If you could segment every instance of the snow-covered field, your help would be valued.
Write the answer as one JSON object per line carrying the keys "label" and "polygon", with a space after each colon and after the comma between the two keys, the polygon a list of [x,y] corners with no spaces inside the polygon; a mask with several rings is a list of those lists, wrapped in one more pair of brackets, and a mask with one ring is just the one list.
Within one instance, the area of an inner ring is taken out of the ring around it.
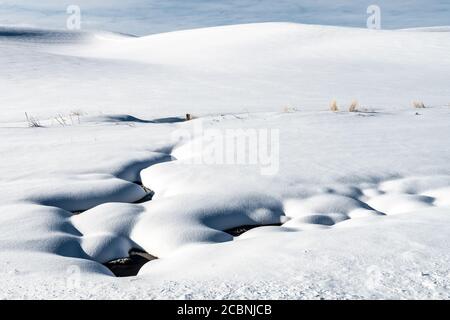
{"label": "snow-covered field", "polygon": [[[450,298],[450,27],[389,31],[279,23],[261,23],[181,31],[136,38],[108,33],[54,31],[39,29],[0,27],[0,298],[276,298],[338,298]],[[275,133],[268,163],[230,165],[211,160],[211,150],[218,151],[217,142],[231,131],[245,139],[250,132]],[[103,263],[128,256],[130,249],[140,249],[160,259],[147,262],[136,277],[116,278]],[[250,225],[262,226],[233,237],[229,230]],[[347,112],[352,100],[359,100],[358,112]],[[414,109],[411,101],[424,101],[426,109]],[[332,113],[328,104],[335,98],[340,110]],[[187,113],[194,115],[192,121],[184,121]],[[42,127],[28,127],[31,121]],[[155,195],[147,202],[150,189]]]}

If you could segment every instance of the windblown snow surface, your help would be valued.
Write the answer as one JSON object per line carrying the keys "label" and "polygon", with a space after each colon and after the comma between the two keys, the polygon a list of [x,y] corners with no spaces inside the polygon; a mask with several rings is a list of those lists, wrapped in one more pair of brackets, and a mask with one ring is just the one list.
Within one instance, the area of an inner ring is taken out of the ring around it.
{"label": "windblown snow surface", "polygon": [[[137,38],[105,33],[81,33],[0,27],[0,298],[55,298],[131,299],[142,298],[272,298],[277,299],[450,298],[450,28],[385,31],[279,23],[264,23],[180,31]],[[220,136],[232,129],[244,136],[247,129],[279,133],[277,162],[273,174],[262,174],[260,165],[207,164],[201,161],[212,141],[197,130],[199,126]],[[116,278],[102,263],[127,256],[130,249],[142,249],[160,259],[147,262],[136,277]],[[224,231],[248,225],[260,226],[235,237]],[[359,112],[346,112],[352,100],[359,100]],[[424,101],[426,109],[413,109],[411,101]],[[331,112],[328,105],[335,98],[341,111]],[[194,132],[187,139],[176,139],[179,132]],[[149,189],[155,193],[152,201],[144,201]],[[194,115],[194,120],[182,121],[187,113]],[[27,127],[32,120],[42,127]]]}

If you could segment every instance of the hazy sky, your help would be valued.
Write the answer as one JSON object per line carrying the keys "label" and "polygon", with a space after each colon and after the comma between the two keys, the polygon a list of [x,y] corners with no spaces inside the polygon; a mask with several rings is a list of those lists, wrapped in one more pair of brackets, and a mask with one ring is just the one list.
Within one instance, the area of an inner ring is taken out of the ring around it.
{"label": "hazy sky", "polygon": [[275,21],[287,21],[305,23],[365,27],[367,18],[366,9],[371,4],[378,4],[382,10],[382,27],[388,29],[428,26],[450,25],[450,0],[259,0],[71,0],[0,0],[0,25],[25,25],[46,28],[65,29],[67,17],[66,9],[69,4],[79,5],[82,11],[82,28],[106,30],[141,35],[184,29],[241,23]]}

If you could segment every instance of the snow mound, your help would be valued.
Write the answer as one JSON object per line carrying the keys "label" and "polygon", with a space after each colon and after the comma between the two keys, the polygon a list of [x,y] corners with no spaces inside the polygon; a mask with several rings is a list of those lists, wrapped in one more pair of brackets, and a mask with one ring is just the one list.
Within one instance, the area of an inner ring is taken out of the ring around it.
{"label": "snow mound", "polygon": [[85,175],[67,180],[63,188],[48,186],[33,191],[28,194],[29,201],[48,206],[58,207],[68,211],[83,211],[91,208],[106,202],[135,202],[147,196],[145,190],[138,185],[121,179],[115,178],[111,176],[98,174],[100,175]]}
{"label": "snow mound", "polygon": [[153,201],[146,206],[147,211],[140,218],[132,232],[131,238],[147,251],[158,256],[164,256],[176,249],[188,244],[210,242],[220,242],[232,240],[232,236],[222,231],[245,225],[253,225],[276,224],[281,222],[283,214],[281,202],[262,194],[249,195],[243,194],[231,197],[216,195],[199,196],[193,195],[161,199]]}
{"label": "snow mound", "polygon": [[366,204],[355,199],[343,196],[330,194],[323,195],[319,195],[309,198],[301,200],[299,199],[290,199],[285,201],[285,209],[288,216],[295,217],[302,216],[313,213],[336,213],[347,214],[356,209],[372,209]]}
{"label": "snow mound", "polygon": [[368,203],[375,208],[387,214],[396,214],[417,211],[421,209],[428,208],[433,206],[434,199],[430,197],[415,195],[392,195],[388,194],[386,195],[382,195],[371,199]]}

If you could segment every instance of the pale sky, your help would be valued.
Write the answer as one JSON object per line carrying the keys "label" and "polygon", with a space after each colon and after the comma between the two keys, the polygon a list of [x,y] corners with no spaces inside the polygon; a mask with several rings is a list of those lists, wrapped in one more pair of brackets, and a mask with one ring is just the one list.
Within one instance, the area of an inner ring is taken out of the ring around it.
{"label": "pale sky", "polygon": [[82,11],[82,29],[104,30],[140,35],[185,29],[243,23],[275,21],[284,21],[314,24],[365,27],[367,17],[366,10],[369,5],[376,4],[380,6],[382,11],[382,28],[389,29],[450,25],[450,0],[303,0],[68,0],[42,0],[36,1],[26,0],[0,0],[0,25],[17,25],[61,29],[65,28],[67,16],[66,9],[69,4],[79,5]]}

